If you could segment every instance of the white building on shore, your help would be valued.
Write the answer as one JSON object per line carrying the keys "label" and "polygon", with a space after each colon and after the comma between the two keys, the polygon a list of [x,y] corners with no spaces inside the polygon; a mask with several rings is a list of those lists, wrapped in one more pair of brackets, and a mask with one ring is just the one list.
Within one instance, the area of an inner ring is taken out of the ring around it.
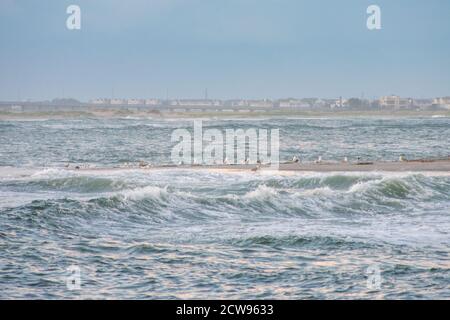
{"label": "white building on shore", "polygon": [[110,102],[111,105],[121,105],[126,104],[126,101],[123,99],[111,99]]}
{"label": "white building on shore", "polygon": [[175,100],[171,100],[169,104],[169,105],[173,106],[192,107],[210,107],[219,106],[221,105],[221,101],[217,100],[205,99],[179,99]]}
{"label": "white building on shore", "polygon": [[270,108],[274,106],[273,101],[272,101],[268,99],[264,99],[262,100],[247,100],[248,106],[253,107]]}
{"label": "white building on shore", "polygon": [[145,99],[145,105],[152,105],[150,106],[160,105],[161,103],[162,102],[158,99]]}
{"label": "white building on shore", "polygon": [[102,105],[109,104],[110,103],[110,99],[102,98],[96,98],[98,99],[94,99],[90,100],[91,105],[92,104],[98,105]]}
{"label": "white building on shore", "polygon": [[409,98],[402,98],[398,96],[394,95],[389,95],[391,96],[384,96],[379,99],[380,106],[383,108],[394,109],[399,109],[411,107],[413,104],[413,100]]}
{"label": "white building on shore", "polygon": [[127,102],[128,105],[143,105],[145,103],[144,100],[140,99],[128,99]]}
{"label": "white building on shore", "polygon": [[436,105],[441,108],[448,109],[450,110],[450,97],[439,97],[441,98],[436,98],[433,100],[433,104]]}
{"label": "white building on shore", "polygon": [[284,99],[278,100],[278,106],[281,108],[303,108],[305,109],[310,108],[310,105],[302,100],[300,99],[295,99],[292,98],[288,99]]}

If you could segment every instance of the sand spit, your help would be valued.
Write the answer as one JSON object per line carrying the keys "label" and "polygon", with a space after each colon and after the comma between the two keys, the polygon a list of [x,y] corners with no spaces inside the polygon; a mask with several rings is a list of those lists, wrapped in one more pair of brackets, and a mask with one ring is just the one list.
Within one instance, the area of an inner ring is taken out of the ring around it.
{"label": "sand spit", "polygon": [[83,172],[90,171],[99,172],[103,171],[144,170],[206,170],[212,172],[219,172],[223,173],[230,172],[269,172],[273,171],[280,172],[450,172],[450,159],[442,160],[421,160],[382,162],[384,161],[354,163],[336,162],[306,163],[282,163],[277,166],[265,164],[265,165],[246,164],[232,165],[166,165],[154,166],[148,165],[144,167],[134,166],[101,168],[97,167],[93,168],[87,167],[69,166],[67,170],[81,171]]}

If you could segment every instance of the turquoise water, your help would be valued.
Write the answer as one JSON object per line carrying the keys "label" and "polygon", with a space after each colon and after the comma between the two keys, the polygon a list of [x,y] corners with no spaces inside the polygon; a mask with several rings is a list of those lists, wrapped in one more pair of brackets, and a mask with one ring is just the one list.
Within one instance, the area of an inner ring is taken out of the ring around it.
{"label": "turquoise water", "polygon": [[[193,170],[149,171],[126,169],[95,171],[68,171],[64,167],[67,162],[104,168],[142,160],[157,164],[170,163],[170,135],[175,128],[192,128],[192,121],[172,119],[125,119],[103,120],[89,119],[59,120],[0,121],[0,298],[238,298],[335,299],[368,298],[404,299],[450,298],[450,175],[446,173],[299,173],[291,174],[252,172],[230,173]],[[324,159],[340,160],[345,156],[351,158],[395,160],[403,153],[409,158],[430,157],[447,157],[450,153],[450,118],[417,118],[299,119],[223,120],[211,119],[203,122],[205,129],[248,128],[280,129],[281,160],[299,153],[304,160]],[[67,290],[68,267],[73,265],[80,267],[80,290]],[[368,268],[375,266],[380,270],[380,287],[368,287]]]}

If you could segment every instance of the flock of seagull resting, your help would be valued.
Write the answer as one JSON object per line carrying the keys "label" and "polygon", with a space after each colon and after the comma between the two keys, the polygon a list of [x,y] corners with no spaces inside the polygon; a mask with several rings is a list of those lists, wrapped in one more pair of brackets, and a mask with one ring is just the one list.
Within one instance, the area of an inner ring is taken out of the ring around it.
{"label": "flock of seagull resting", "polygon": [[[123,168],[150,168],[155,167],[151,163],[141,160],[136,164],[138,165],[132,163],[126,162],[119,167]],[[72,168],[77,170],[80,169],[89,169],[89,164],[78,165],[72,166],[69,162],[64,166],[67,168]],[[300,158],[297,156],[293,156],[290,160],[283,163],[283,164],[287,164],[300,163]],[[225,158],[222,164],[215,161],[212,165],[234,165],[229,162],[228,158]],[[262,163],[259,159],[256,163],[256,168],[258,168],[262,165],[270,165],[270,162]],[[361,157],[357,157],[357,161],[356,164],[372,164],[372,162],[365,162],[361,160]],[[321,155],[313,162],[316,164],[320,164],[324,162]],[[402,162],[406,162],[408,161],[404,155],[401,155],[398,161]],[[247,158],[240,164],[245,165],[252,164],[248,158]],[[349,163],[348,157],[344,157],[342,163]],[[176,165],[181,166],[188,164],[181,161]],[[195,162],[192,165],[197,166],[202,165]]]}

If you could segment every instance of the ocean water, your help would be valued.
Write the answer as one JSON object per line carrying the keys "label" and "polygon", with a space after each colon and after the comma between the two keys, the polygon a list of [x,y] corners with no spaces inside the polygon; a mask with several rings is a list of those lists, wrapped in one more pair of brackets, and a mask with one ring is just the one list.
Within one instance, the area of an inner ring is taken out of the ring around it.
{"label": "ocean water", "polygon": [[[192,128],[192,119],[123,119],[32,120],[0,121],[0,298],[64,299],[161,299],[166,298],[199,299],[203,298],[282,299],[450,299],[450,173],[305,173],[247,172],[231,173],[192,169],[151,171],[128,168],[97,171],[68,171],[64,167],[67,163],[108,168],[141,160],[157,164],[170,164],[171,132],[179,128]],[[404,153],[408,158],[447,157],[450,153],[450,118],[358,118],[268,119],[203,120],[203,127],[221,129],[280,128],[281,160],[299,153],[304,160],[354,158],[394,160]],[[67,285],[71,266],[79,269],[79,290]]]}

